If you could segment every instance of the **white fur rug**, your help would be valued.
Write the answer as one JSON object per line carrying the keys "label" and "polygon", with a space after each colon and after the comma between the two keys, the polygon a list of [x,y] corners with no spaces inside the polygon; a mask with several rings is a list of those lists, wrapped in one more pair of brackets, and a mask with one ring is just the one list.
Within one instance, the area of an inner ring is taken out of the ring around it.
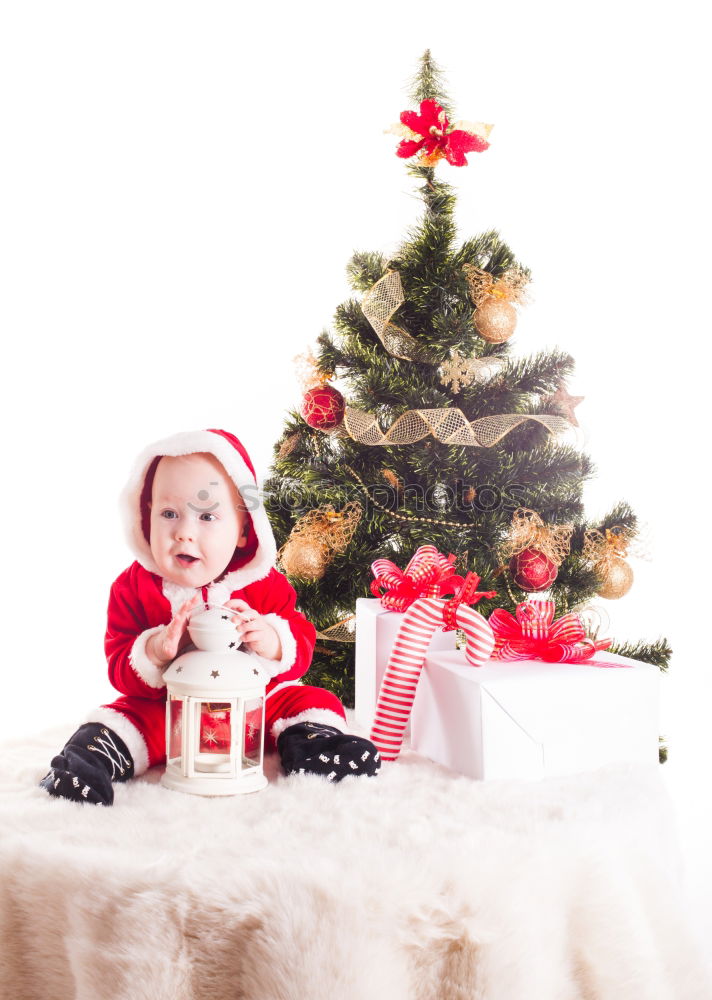
{"label": "white fur rug", "polygon": [[70,730],[65,727],[25,745],[5,744],[0,759],[0,996],[9,1000],[233,1000],[580,1000],[710,1000],[712,988],[683,914],[671,809],[655,769],[623,767],[538,783],[479,783],[453,775],[410,753],[372,779],[348,779],[336,787],[313,777],[278,777],[276,758],[269,759],[270,788],[243,798],[203,799],[162,789],[156,772],[117,788],[113,809],[53,800],[34,785]]}

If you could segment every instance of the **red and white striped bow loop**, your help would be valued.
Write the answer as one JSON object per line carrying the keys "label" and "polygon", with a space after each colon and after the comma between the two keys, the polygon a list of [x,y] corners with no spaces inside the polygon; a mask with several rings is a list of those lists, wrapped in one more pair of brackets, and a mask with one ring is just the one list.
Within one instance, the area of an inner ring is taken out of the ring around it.
{"label": "red and white striped bow loop", "polygon": [[[534,600],[518,604],[515,617],[503,609],[493,611],[489,619],[495,638],[494,659],[511,660],[540,659],[547,662],[583,662],[591,659],[597,651],[608,648],[611,644],[611,639],[594,640],[588,637],[582,619],[576,613],[568,613],[555,620],[555,605],[553,601]],[[596,666],[621,666],[625,665],[596,661]]]}
{"label": "red and white striped bow loop", "polygon": [[371,583],[371,591],[374,596],[379,598],[383,607],[390,611],[403,612],[419,597],[440,597],[447,593],[454,593],[455,589],[463,583],[462,577],[455,576],[454,565],[455,555],[445,557],[433,545],[427,544],[419,547],[404,570],[385,558],[374,561],[371,568],[375,578]]}
{"label": "red and white striped bow loop", "polygon": [[[469,605],[483,598],[496,596],[495,592],[480,593],[476,590],[480,579],[475,573],[468,573],[465,579],[449,576],[445,583],[452,587],[455,580],[459,581],[455,595],[449,602],[434,596],[417,597],[407,608],[386,668],[379,694],[371,737],[385,761],[392,761],[398,758],[427,650],[435,630],[440,627],[446,630],[460,628],[464,631],[467,639],[465,654],[468,662],[473,666],[480,666],[490,658],[494,645],[494,636],[488,622]],[[402,587],[403,581],[399,579],[395,582]],[[371,567],[376,571],[379,561]],[[400,597],[406,596],[401,589]]]}

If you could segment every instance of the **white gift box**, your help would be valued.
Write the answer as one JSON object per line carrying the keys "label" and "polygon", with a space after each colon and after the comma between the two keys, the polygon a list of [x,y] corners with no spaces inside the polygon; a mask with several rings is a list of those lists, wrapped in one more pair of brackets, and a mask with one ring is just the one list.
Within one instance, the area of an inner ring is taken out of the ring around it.
{"label": "white gift box", "polygon": [[537,778],[587,771],[615,762],[658,762],[659,734],[659,668],[602,651],[595,654],[595,660],[629,664],[625,668],[597,667],[590,663],[546,663],[538,660],[516,661],[489,661],[478,669],[466,663],[463,651],[430,651],[426,658],[411,716],[411,746],[415,751],[451,769],[476,779]]}
{"label": "white gift box", "polygon": [[[358,725],[369,731],[373,722],[380,685],[404,615],[385,610],[378,599],[359,598],[356,602],[355,710],[355,718]],[[429,651],[455,651],[456,632],[437,629],[429,646]],[[419,684],[416,700],[421,696]],[[406,739],[410,730],[406,729]]]}

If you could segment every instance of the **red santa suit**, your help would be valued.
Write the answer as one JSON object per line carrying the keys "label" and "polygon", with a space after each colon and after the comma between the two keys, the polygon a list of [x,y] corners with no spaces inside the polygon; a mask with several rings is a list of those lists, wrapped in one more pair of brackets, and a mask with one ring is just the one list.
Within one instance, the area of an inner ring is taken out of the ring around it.
{"label": "red santa suit", "polygon": [[[274,749],[276,737],[286,727],[301,721],[321,722],[344,729],[346,712],[336,695],[324,689],[305,685],[301,680],[310,665],[316,635],[314,626],[296,608],[296,593],[285,577],[275,569],[276,547],[269,521],[258,493],[254,469],[242,444],[231,434],[220,429],[181,433],[150,445],[139,457],[121,499],[128,540],[137,560],[116,579],[110,591],[105,647],[111,683],[123,696],[91,712],[86,720],[105,724],[122,738],[132,754],[136,775],[165,761],[165,713],[166,689],[162,671],[146,655],[147,638],[169,623],[182,604],[197,594],[214,605],[236,598],[243,600],[275,629],[281,641],[281,657],[277,662],[257,657],[270,676],[266,694],[266,749]],[[202,588],[182,587],[161,577],[150,552],[149,537],[151,487],[157,464],[161,456],[178,456],[199,452],[215,455],[239,491],[248,510],[247,545],[236,550],[222,577]]]}

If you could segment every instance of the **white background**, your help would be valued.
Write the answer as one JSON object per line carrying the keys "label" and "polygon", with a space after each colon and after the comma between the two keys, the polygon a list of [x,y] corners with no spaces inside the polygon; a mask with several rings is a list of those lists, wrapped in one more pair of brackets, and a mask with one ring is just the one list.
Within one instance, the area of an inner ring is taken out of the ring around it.
{"label": "white background", "polygon": [[693,898],[701,924],[712,930],[712,914],[703,905],[712,883],[703,845],[709,836],[710,696],[706,435],[709,386],[707,136],[709,88],[701,3],[563,3],[277,3],[251,10],[234,3],[94,2],[5,4],[0,29],[3,370],[3,655],[0,738],[23,735],[66,720],[69,728],[89,707],[111,697],[101,651],[109,584],[131,559],[121,534],[115,500],[133,456],[145,443],[178,430],[220,425],[243,436],[263,477],[287,410],[299,400],[292,361],[331,320],[335,306],[350,294],[343,269],[353,249],[394,250],[420,211],[388,127],[409,104],[404,87],[424,47],[445,67],[457,117],[496,123],[491,149],[464,169],[438,168],[459,190],[458,220],[463,238],[494,226],[535,274],[534,300],[520,321],[514,346],[522,354],[557,344],[578,359],[570,392],[587,397],[577,412],[599,476],[587,489],[588,514],[597,516],[625,497],[650,527],[652,561],[635,563],[636,585],[627,599],[604,603],[618,638],[669,636],[676,653],[665,685],[662,728],[672,747],[665,773],[677,806]]}

